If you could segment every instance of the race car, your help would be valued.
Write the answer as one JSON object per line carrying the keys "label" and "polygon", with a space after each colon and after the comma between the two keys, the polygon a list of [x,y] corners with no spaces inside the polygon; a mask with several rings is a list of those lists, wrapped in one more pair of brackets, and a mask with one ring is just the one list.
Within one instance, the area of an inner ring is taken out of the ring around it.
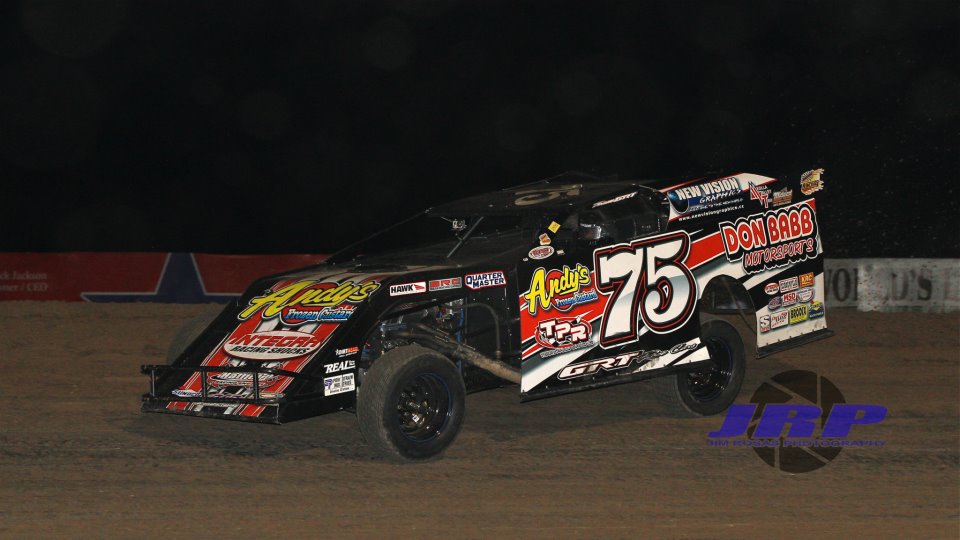
{"label": "race car", "polygon": [[746,367],[746,349],[738,328],[715,314],[738,312],[756,334],[757,358],[832,335],[825,318],[823,258],[814,194],[823,188],[821,168],[789,181],[747,173],[680,180],[621,181],[574,172],[433,207],[330,256],[321,264],[259,279],[209,323],[187,325],[172,345],[167,364],[142,366],[151,386],[143,397],[142,411],[278,424],[337,411],[354,412],[365,441],[383,455],[400,460],[424,460],[440,455],[453,441],[463,425],[466,393],[516,384],[521,402],[647,379],[658,397],[680,411],[699,416],[723,413],[738,395]]}

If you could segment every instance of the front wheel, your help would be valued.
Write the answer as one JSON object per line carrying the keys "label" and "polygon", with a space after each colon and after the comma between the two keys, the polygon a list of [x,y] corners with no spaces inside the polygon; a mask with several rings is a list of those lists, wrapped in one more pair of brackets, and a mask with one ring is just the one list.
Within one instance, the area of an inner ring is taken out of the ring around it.
{"label": "front wheel", "polygon": [[450,360],[438,353],[420,346],[410,345],[391,350],[375,361],[365,376],[357,396],[357,416],[360,430],[368,444],[387,457],[404,460],[424,460],[438,455],[450,445],[456,437],[464,420],[465,402],[465,387],[459,371]]}
{"label": "front wheel", "polygon": [[695,416],[705,416],[718,414],[726,410],[734,401],[739,393],[743,380],[746,367],[744,345],[739,333],[733,325],[719,319],[706,321],[701,327],[701,339],[708,349],[712,363],[706,367],[694,371],[682,372],[652,380],[657,398],[675,410],[681,410]]}

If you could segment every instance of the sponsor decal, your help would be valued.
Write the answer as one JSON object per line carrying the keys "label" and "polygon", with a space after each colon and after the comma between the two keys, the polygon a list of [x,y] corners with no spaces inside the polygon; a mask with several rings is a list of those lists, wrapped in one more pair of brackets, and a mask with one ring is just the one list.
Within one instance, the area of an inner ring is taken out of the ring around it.
{"label": "sponsor decal", "polygon": [[631,198],[635,196],[638,192],[633,192],[628,194],[622,195],[611,199],[598,202],[593,204],[591,208],[595,208],[609,204],[620,202]]}
{"label": "sponsor decal", "polygon": [[336,307],[348,303],[356,304],[365,300],[381,286],[377,281],[358,283],[348,280],[342,283],[322,282],[314,280],[303,280],[293,284],[251,299],[248,306],[238,315],[238,320],[246,320],[260,311],[263,319],[269,319],[279,316],[283,319],[287,311],[296,307],[304,311]]}
{"label": "sponsor decal", "polygon": [[324,396],[330,396],[335,395],[356,390],[355,389],[355,378],[353,373],[348,373],[346,374],[338,375],[331,377],[324,378]]}
{"label": "sponsor decal", "polygon": [[773,192],[773,206],[775,207],[787,205],[792,203],[792,198],[793,190],[785,187],[783,189]]}
{"label": "sponsor decal", "polygon": [[771,311],[780,310],[783,305],[781,298],[778,296],[771,299],[768,304],[768,310]]}
{"label": "sponsor decal", "polygon": [[805,195],[809,195],[815,192],[820,191],[823,187],[822,175],[825,170],[821,168],[805,172],[801,176],[801,192]]}
{"label": "sponsor decal", "polygon": [[553,220],[547,228],[551,233],[557,233],[561,226],[560,224],[554,221]]}
{"label": "sponsor decal", "polygon": [[335,349],[335,355],[339,357],[352,356],[350,355],[359,354],[360,350],[359,346],[351,346],[353,347]]}
{"label": "sponsor decal", "polygon": [[669,354],[678,354],[685,351],[697,349],[699,345],[695,343],[680,343],[668,350],[649,350],[630,352],[613,357],[594,360],[568,365],[559,372],[557,376],[560,380],[572,379],[596,374],[601,370],[608,371],[621,370],[635,363],[638,368],[653,360]]}
{"label": "sponsor decal", "polygon": [[782,295],[782,306],[784,307],[793,305],[797,303],[797,292],[789,292]]}
{"label": "sponsor decal", "polygon": [[731,262],[741,261],[745,273],[755,273],[766,269],[779,267],[816,257],[818,252],[816,215],[809,205],[802,203],[794,206],[752,215],[747,218],[739,218],[734,222],[722,222],[719,226],[727,258]]}
{"label": "sponsor decal", "polygon": [[543,233],[539,235],[539,242],[541,246],[549,245],[551,243],[551,239],[548,234],[544,233]]}
{"label": "sponsor decal", "polygon": [[346,321],[353,313],[357,307],[349,304],[345,304],[336,308],[324,308],[320,310],[300,310],[292,308],[287,310],[281,315],[281,319],[285,324],[292,325],[298,325],[312,322],[323,323],[340,323]]}
{"label": "sponsor decal", "polygon": [[771,330],[785,326],[788,324],[789,316],[789,311],[781,311],[770,315],[770,326]]}
{"label": "sponsor decal", "polygon": [[557,318],[541,321],[537,326],[535,336],[536,341],[544,348],[566,350],[572,348],[576,345],[584,343],[591,344],[592,327],[587,321],[582,321],[578,318]]}
{"label": "sponsor decal", "polygon": [[470,289],[475,290],[492,287],[500,287],[506,285],[505,274],[501,271],[494,271],[490,272],[486,272],[464,275],[464,283]]}
{"label": "sponsor decal", "polygon": [[811,271],[810,273],[806,273],[799,276],[799,287],[801,288],[810,287],[814,286],[815,281],[814,279],[814,275]]}
{"label": "sponsor decal", "polygon": [[815,289],[811,288],[803,289],[797,292],[797,296],[798,302],[805,303],[809,302],[814,298],[815,294]]}
{"label": "sponsor decal", "polygon": [[304,332],[284,330],[241,334],[230,337],[223,348],[224,352],[233,357],[251,360],[269,360],[273,361],[300,357],[311,353],[319,348],[323,343],[325,339]]}
{"label": "sponsor decal", "polygon": [[752,182],[748,182],[749,188],[750,199],[759,201],[762,204],[764,208],[768,208],[770,203],[770,188],[766,186],[757,186]]}
{"label": "sponsor decal", "polygon": [[809,308],[807,304],[800,304],[792,307],[788,310],[789,316],[789,324],[797,324],[806,321],[808,317]]}
{"label": "sponsor decal", "polygon": [[413,294],[419,294],[427,291],[427,283],[422,281],[420,282],[415,282],[390,285],[389,290],[390,296],[397,296]]}
{"label": "sponsor decal", "polygon": [[826,466],[846,448],[854,452],[885,446],[885,439],[861,439],[886,417],[887,407],[874,404],[850,404],[830,380],[814,372],[792,370],[778,374],[763,382],[753,394],[749,403],[731,405],[719,429],[708,433],[708,445],[712,447],[751,448],[764,463],[785,473],[795,474],[809,472]]}
{"label": "sponsor decal", "polygon": [[196,397],[200,397],[202,393],[193,390],[185,389],[174,389],[172,392],[173,395],[180,397],[185,397],[189,398]]}
{"label": "sponsor decal", "polygon": [[337,372],[355,368],[355,360],[345,360],[343,361],[339,361],[324,365],[326,375],[327,374],[335,373]]}
{"label": "sponsor decal", "polygon": [[[251,372],[221,372],[208,375],[208,384],[215,387],[226,387],[237,386],[245,388],[252,388],[255,374]],[[262,389],[272,385],[277,381],[277,376],[272,374],[260,373],[256,374],[258,387]]]}
{"label": "sponsor decal", "polygon": [[767,284],[764,288],[765,293],[769,295],[775,295],[779,293],[779,287],[777,283],[772,282]]}
{"label": "sponsor decal", "polygon": [[454,289],[462,288],[462,278],[458,277],[454,278],[448,278],[433,280],[429,280],[429,290],[434,291]]}
{"label": "sponsor decal", "polygon": [[823,302],[815,301],[810,304],[809,313],[809,318],[811,319],[818,318],[823,316],[825,311]]}
{"label": "sponsor decal", "polygon": [[770,315],[762,315],[759,320],[759,328],[761,333],[769,332],[771,328],[770,323]]}
{"label": "sponsor decal", "polygon": [[683,214],[725,204],[740,196],[742,189],[739,180],[735,177],[729,177],[699,184],[678,188],[668,193],[668,200],[678,214]]}
{"label": "sponsor decal", "polygon": [[568,184],[566,185],[547,185],[542,187],[526,189],[514,192],[518,197],[515,201],[515,206],[526,206],[538,204],[559,198],[566,197],[574,197],[579,196],[582,184]]}
{"label": "sponsor decal", "polygon": [[553,247],[549,246],[542,246],[531,249],[528,254],[530,259],[539,260],[547,258],[553,255],[555,251]]}
{"label": "sponsor decal", "polygon": [[779,281],[778,285],[781,292],[785,292],[797,290],[799,287],[798,277],[791,277]]}
{"label": "sponsor decal", "polygon": [[527,301],[529,315],[536,315],[539,309],[547,310],[554,307],[562,311],[567,311],[575,305],[594,300],[599,296],[594,292],[590,301],[585,296],[580,297],[579,301],[573,300],[580,291],[591,284],[590,269],[579,262],[574,269],[565,265],[562,270],[555,269],[547,270],[542,267],[536,269],[532,276],[529,289],[523,296]]}

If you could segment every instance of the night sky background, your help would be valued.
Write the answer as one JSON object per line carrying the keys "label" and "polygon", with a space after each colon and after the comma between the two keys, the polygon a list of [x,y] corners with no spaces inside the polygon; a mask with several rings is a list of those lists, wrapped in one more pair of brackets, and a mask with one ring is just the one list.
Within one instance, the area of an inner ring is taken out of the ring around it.
{"label": "night sky background", "polygon": [[0,10],[0,251],[188,251],[230,253],[326,253],[417,210],[455,198],[577,170],[635,178],[667,178],[718,171],[794,176],[820,166],[826,170],[819,224],[828,257],[960,257],[960,159],[960,30],[957,1],[581,2],[204,2],[8,1]]}

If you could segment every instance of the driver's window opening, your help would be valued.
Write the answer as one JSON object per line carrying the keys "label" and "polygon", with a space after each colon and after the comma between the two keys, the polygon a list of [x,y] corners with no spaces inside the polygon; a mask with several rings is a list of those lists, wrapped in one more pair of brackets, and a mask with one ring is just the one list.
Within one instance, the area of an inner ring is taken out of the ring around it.
{"label": "driver's window opening", "polygon": [[566,241],[574,239],[585,245],[596,246],[625,242],[665,230],[664,221],[660,216],[661,208],[656,209],[642,197],[636,197],[625,201],[598,208],[587,210],[568,216],[557,235],[557,240]]}

